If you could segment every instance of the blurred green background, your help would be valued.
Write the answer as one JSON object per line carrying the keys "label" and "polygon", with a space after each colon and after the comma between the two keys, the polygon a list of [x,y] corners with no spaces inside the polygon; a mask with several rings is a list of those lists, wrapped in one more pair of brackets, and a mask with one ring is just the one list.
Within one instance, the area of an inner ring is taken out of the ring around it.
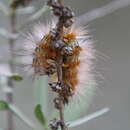
{"label": "blurred green background", "polygon": [[[128,130],[130,127],[130,102],[129,100],[130,96],[129,91],[130,93],[130,6],[118,10],[113,13],[106,16],[93,21],[88,24],[90,32],[92,35],[94,40],[96,40],[95,47],[98,52],[103,54],[106,57],[100,56],[96,65],[96,71],[100,73],[103,78],[97,78],[98,86],[95,96],[88,110],[81,114],[84,116],[87,114],[92,113],[104,107],[110,107],[111,111],[107,114],[99,118],[92,120],[87,123],[72,129],[73,130],[80,130],[78,129],[87,130],[123,130],[121,129]],[[14,100],[16,105],[31,119],[36,123],[33,113],[34,108],[37,102],[37,100],[35,88],[34,81],[23,73],[22,75],[25,75],[24,80],[20,83],[15,83],[14,94]],[[72,7],[76,14],[76,16],[82,15],[84,13],[103,6],[112,1],[113,0],[65,0],[66,4]],[[6,39],[0,37],[0,58],[8,59],[9,55],[8,47]],[[14,117],[15,121],[16,130],[32,130],[26,126],[23,122]],[[50,17],[48,11],[44,16],[27,26],[24,30],[24,32],[28,31],[28,28],[32,27],[36,23],[40,21],[41,23]],[[9,28],[8,22],[9,19],[5,17],[1,12],[0,15],[0,27],[4,27]],[[0,127],[5,128],[5,112],[0,112]],[[18,18],[18,24],[22,23],[26,20],[27,16],[20,15]],[[32,2],[37,8],[41,8],[43,2],[42,0],[38,0],[38,2]],[[3,99],[4,95],[2,91],[0,91],[0,98]],[[49,102],[49,110],[54,109],[51,107],[52,102]],[[51,96],[51,92],[49,92],[49,97]],[[23,39],[21,37],[21,40],[17,42],[19,42]],[[51,113],[47,113],[48,116]]]}

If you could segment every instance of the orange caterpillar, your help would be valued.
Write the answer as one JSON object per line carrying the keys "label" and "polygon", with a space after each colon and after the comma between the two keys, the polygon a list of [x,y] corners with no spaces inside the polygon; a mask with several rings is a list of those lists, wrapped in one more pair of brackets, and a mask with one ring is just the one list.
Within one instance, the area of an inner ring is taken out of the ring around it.
{"label": "orange caterpillar", "polygon": [[[75,97],[80,97],[81,93],[83,95],[86,90],[90,87],[86,84],[88,84],[93,81],[93,77],[91,73],[91,61],[94,57],[93,52],[92,43],[89,39],[88,41],[87,31],[81,27],[75,27],[75,25],[73,25],[70,29],[65,30],[63,36],[61,40],[66,44],[72,48],[72,54],[68,56],[64,56],[63,59],[62,69],[63,71],[63,81],[66,87],[68,87],[73,94],[71,95],[68,94],[67,91],[62,91],[60,94],[67,100],[68,100],[70,96]],[[48,74],[50,78],[51,82],[57,82],[56,64],[55,63],[57,55],[58,57],[59,51],[53,48],[51,44],[53,43],[53,39],[50,33],[51,29],[53,29],[53,25],[47,25],[49,26],[41,25],[40,26],[35,28],[34,31],[29,39],[29,40],[26,41],[25,46],[25,50],[31,54],[27,57],[31,57],[31,64],[29,61],[29,65],[31,65],[32,71],[33,74],[37,75],[41,75]],[[30,46],[31,43],[31,48]]]}

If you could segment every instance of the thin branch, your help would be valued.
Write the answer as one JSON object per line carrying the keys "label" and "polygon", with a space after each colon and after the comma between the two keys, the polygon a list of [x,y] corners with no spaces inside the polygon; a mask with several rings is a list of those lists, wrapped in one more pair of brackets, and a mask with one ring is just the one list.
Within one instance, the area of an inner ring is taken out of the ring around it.
{"label": "thin branch", "polygon": [[[60,54],[57,58],[57,62],[56,60],[57,64],[57,68],[58,82],[62,83],[61,84],[61,88],[63,84],[63,75],[62,73],[63,69],[62,71],[63,58]],[[59,110],[60,120],[62,121],[61,130],[65,130],[66,129],[64,117],[64,105],[62,97],[61,98],[59,94],[59,100],[60,98],[59,105],[60,105]],[[61,18],[59,16],[59,19],[57,27],[57,33],[60,35],[56,37],[58,37],[57,41],[58,40],[60,40],[63,34],[63,22]],[[61,5],[63,5],[63,0],[58,0]]]}
{"label": "thin branch", "polygon": [[104,108],[98,111],[96,111],[96,112],[86,116],[86,117],[79,119],[75,121],[69,122],[67,123],[68,127],[73,128],[71,127],[75,127],[81,125],[82,125],[82,124],[94,119],[104,115],[105,114],[111,110],[108,108]]}
{"label": "thin branch", "polygon": [[106,15],[110,14],[119,9],[124,8],[130,5],[130,0],[115,0],[111,2],[110,3],[104,6],[93,10],[82,15],[78,17],[77,18],[76,22],[78,23],[76,24],[87,24],[87,23],[102,17],[106,16]]}
{"label": "thin branch", "polygon": [[[108,4],[104,6],[93,10],[85,13],[85,14],[82,15],[77,17],[75,22],[78,24],[84,24],[84,25],[99,18],[101,18],[105,16],[114,12],[119,9],[124,8],[130,5],[130,0],[115,0],[113,1]],[[18,30],[24,28],[25,25],[30,23],[32,21],[36,20],[42,16],[42,14],[48,10],[49,9],[45,6],[37,12],[35,13],[26,20],[28,21],[25,21],[25,23],[19,27],[18,26]]]}
{"label": "thin branch", "polygon": [[44,13],[50,9],[48,6],[44,5],[43,7],[33,14],[21,25],[17,27],[17,29],[18,31],[22,29],[29,24],[34,21],[40,18],[43,14]]}
{"label": "thin branch", "polygon": [[33,123],[29,118],[28,120],[28,118],[17,106],[10,104],[9,103],[9,108],[17,118],[18,118],[22,121],[30,128],[34,129],[35,127],[34,121]]}
{"label": "thin branch", "polygon": [[[65,130],[66,126],[65,127],[64,113],[64,106],[63,102],[62,97],[61,98],[59,94],[59,100],[60,98],[59,103],[59,111],[60,119],[62,122],[61,129],[64,130]],[[63,60],[62,56],[59,56],[57,59],[57,70],[58,80],[61,84],[62,85],[63,83],[63,81],[62,76],[63,78],[62,73],[62,64]],[[62,87],[63,86],[61,86],[61,87]]]}
{"label": "thin branch", "polygon": [[[11,33],[15,35],[16,33],[16,10],[12,10],[11,16],[10,17],[10,21]],[[10,38],[9,41],[10,49],[11,53],[10,51],[11,55],[11,59],[15,58],[13,57],[15,56],[13,50],[14,52],[14,48],[15,44],[14,46],[15,42],[15,39]],[[12,72],[16,71],[15,70],[13,63],[10,63],[10,67]]]}
{"label": "thin branch", "polygon": [[[63,35],[64,24],[65,24],[64,22],[69,19],[65,19],[66,17],[64,15],[63,11],[64,7],[63,4],[63,0],[57,0],[57,3],[52,3],[54,2],[50,1],[47,3],[54,8],[53,9],[54,15],[58,17],[58,21],[56,29],[56,33],[53,44],[54,48],[55,48],[57,43],[62,39]],[[63,85],[63,75],[62,71],[63,72],[62,68],[63,60],[63,56],[62,56],[60,51],[62,50],[62,47],[59,46],[58,51],[60,53],[57,53],[56,61],[57,73],[58,79],[58,83],[60,83],[59,85],[63,92],[64,83]],[[66,126],[64,118],[64,100],[60,93],[58,93],[58,101],[59,99],[58,107],[60,119],[60,124],[61,130],[66,130]]]}
{"label": "thin branch", "polygon": [[17,39],[19,35],[20,34],[13,34],[4,28],[0,28],[0,37],[3,37],[7,39]]}
{"label": "thin branch", "polygon": [[[15,44],[15,40],[11,38],[10,38],[8,42],[9,42],[10,52],[10,60],[11,58],[10,63],[10,69],[11,73],[14,73],[15,72],[15,68],[13,62],[12,64],[13,60],[11,59],[14,59],[14,52],[13,54]],[[12,9],[12,11],[10,17],[10,21],[11,33],[14,34],[16,33],[16,15],[15,10]],[[14,127],[13,114],[11,110],[7,110],[7,130],[14,130]],[[9,104],[13,104],[13,90],[12,92],[6,93],[6,99]],[[8,85],[10,88],[14,88],[13,80],[9,78]]]}

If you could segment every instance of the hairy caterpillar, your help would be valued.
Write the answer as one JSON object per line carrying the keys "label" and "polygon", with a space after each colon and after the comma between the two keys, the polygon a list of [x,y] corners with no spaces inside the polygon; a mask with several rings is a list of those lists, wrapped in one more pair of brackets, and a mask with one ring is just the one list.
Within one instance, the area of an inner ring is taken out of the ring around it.
{"label": "hairy caterpillar", "polygon": [[[63,79],[64,83],[66,86],[66,90],[62,91],[60,94],[64,99],[66,103],[67,103],[70,97],[74,98],[75,100],[75,97],[79,97],[85,93],[86,91],[90,89],[88,85],[86,84],[88,84],[94,80],[93,76],[91,72],[92,68],[92,60],[94,57],[94,51],[93,47],[92,42],[89,38],[88,33],[85,28],[81,26],[76,26],[75,24],[71,27],[67,29],[64,29],[63,35],[61,41],[62,41],[66,44],[71,47],[71,55],[65,56],[63,56],[63,62],[62,66],[63,74]],[[29,61],[27,64],[32,68],[30,69],[33,75],[43,75],[47,74],[49,77],[51,82],[57,82],[57,77],[55,63],[56,58],[58,55],[58,50],[52,49],[54,48],[50,45],[53,43],[53,36],[52,38],[54,26],[55,24],[51,23],[53,24],[43,25],[39,25],[35,27],[31,35],[29,36],[24,45],[24,49],[28,52],[28,55],[26,56],[28,60],[24,62]],[[67,51],[69,50],[65,50],[63,51]]]}

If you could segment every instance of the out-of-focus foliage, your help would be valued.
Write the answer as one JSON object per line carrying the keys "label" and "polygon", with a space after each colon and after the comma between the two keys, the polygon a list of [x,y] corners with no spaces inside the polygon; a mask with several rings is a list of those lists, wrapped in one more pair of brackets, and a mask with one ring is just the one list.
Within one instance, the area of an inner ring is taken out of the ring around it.
{"label": "out-of-focus foliage", "polygon": [[107,108],[103,108],[105,109],[101,109],[101,110],[94,113],[86,116],[80,119],[70,122],[67,123],[68,127],[72,128],[70,127],[76,127],[85,123],[86,123],[91,120],[103,115],[104,114],[106,113],[111,109]]}
{"label": "out-of-focus foliage", "polygon": [[20,109],[17,109],[19,108],[14,105],[10,104],[9,105],[9,109],[13,112],[16,117],[17,117],[22,121],[28,126],[29,126],[29,127],[34,129],[35,127],[34,123],[29,119],[28,118]]}
{"label": "out-of-focus foliage", "polygon": [[9,108],[8,104],[4,101],[1,100],[0,103],[0,110],[5,110],[9,109]]}
{"label": "out-of-focus foliage", "polygon": [[8,78],[10,78],[15,81],[22,81],[23,79],[21,76],[17,75],[13,75]]}

